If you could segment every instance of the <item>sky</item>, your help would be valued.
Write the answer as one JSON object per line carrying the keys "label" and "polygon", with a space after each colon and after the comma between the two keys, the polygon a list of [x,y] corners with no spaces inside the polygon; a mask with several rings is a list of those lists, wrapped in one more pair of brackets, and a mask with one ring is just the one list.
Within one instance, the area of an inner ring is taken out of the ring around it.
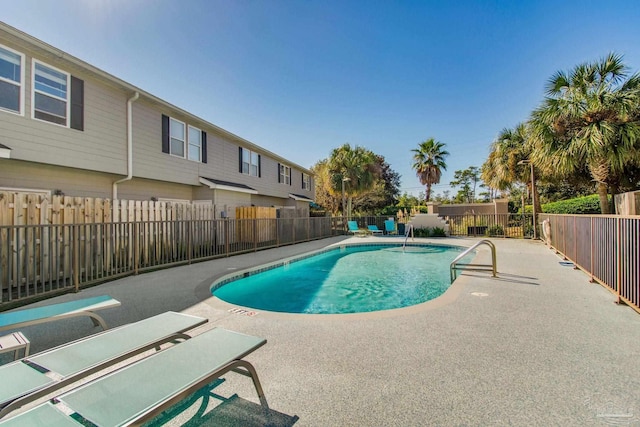
{"label": "sky", "polygon": [[640,69],[640,1],[513,0],[515,1],[273,0],[0,0],[0,20],[208,121],[306,168],[329,156],[331,150],[345,143],[364,147],[384,157],[391,168],[401,175],[401,191],[416,195],[423,190],[412,168],[412,150],[429,137],[446,144],[449,154],[440,184],[433,187],[434,195],[449,189],[455,171],[482,165],[488,156],[490,145],[500,131],[525,121],[544,98],[546,81],[559,70],[568,71],[580,63],[597,60],[612,52],[622,54],[632,73]]}

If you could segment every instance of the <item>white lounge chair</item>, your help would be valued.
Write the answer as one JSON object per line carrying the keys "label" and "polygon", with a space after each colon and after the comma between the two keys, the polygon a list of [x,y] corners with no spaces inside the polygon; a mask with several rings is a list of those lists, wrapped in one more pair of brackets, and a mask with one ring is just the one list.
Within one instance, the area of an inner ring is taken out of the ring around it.
{"label": "white lounge chair", "polygon": [[0,418],[17,408],[107,367],[145,351],[156,348],[165,343],[191,337],[184,332],[208,322],[205,318],[174,312],[167,312],[159,315],[84,338],[31,356],[16,362],[0,366]]}
{"label": "white lounge chair", "polygon": [[230,371],[251,377],[262,406],[267,411],[268,406],[254,367],[243,358],[266,343],[265,339],[237,333],[219,328],[214,328],[185,342],[155,354],[76,388],[30,410],[0,422],[2,426],[34,425],[38,420],[45,419],[62,426],[79,426],[72,417],[80,417],[98,426],[109,426],[138,425],[150,420],[171,406]]}

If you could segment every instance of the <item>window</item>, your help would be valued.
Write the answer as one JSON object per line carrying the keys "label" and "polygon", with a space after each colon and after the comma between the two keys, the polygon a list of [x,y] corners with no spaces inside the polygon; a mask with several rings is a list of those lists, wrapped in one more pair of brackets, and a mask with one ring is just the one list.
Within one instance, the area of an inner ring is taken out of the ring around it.
{"label": "window", "polygon": [[202,132],[198,129],[189,125],[188,130],[188,160],[201,161],[202,145]]}
{"label": "window", "polygon": [[0,110],[4,110],[22,114],[24,105],[23,98],[23,83],[24,55],[23,55],[0,45]]}
{"label": "window", "polygon": [[242,149],[242,167],[241,172],[244,174],[249,174],[250,168],[250,151]]}
{"label": "window", "polygon": [[303,173],[302,174],[302,189],[305,190],[310,190],[311,188],[311,184],[310,175]]}
{"label": "window", "polygon": [[257,153],[240,147],[240,172],[252,176],[261,177],[260,168],[261,156]]}
{"label": "window", "polygon": [[33,114],[34,118],[58,124],[66,127],[68,123],[69,95],[69,81],[70,75],[34,60],[33,73]]}
{"label": "window", "polygon": [[279,165],[279,182],[282,183],[286,184],[291,185],[291,168],[287,166],[280,164]]}
{"label": "window", "polygon": [[162,152],[190,160],[203,163],[207,163],[207,134],[199,129],[183,122],[168,116],[162,114]]}
{"label": "window", "polygon": [[251,152],[251,156],[250,175],[253,176],[258,176],[258,170],[259,156],[256,152]]}
{"label": "window", "polygon": [[170,154],[181,157],[185,158],[185,124],[172,118],[170,120]]}

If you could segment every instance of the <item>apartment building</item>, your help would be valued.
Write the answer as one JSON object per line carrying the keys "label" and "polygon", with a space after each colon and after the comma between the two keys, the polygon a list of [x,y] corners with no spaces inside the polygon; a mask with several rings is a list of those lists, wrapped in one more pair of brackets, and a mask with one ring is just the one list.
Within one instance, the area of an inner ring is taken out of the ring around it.
{"label": "apartment building", "polygon": [[214,204],[217,217],[234,216],[235,206],[264,206],[306,208],[315,197],[311,171],[136,87],[0,21],[0,191],[25,191],[76,196],[134,200],[196,201]]}

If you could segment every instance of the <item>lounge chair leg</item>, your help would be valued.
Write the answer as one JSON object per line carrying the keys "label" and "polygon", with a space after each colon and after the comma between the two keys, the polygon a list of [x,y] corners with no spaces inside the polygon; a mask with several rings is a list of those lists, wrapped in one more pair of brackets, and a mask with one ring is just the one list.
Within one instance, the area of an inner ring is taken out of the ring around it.
{"label": "lounge chair leg", "polygon": [[96,326],[100,326],[103,330],[107,330],[108,328],[103,318],[96,314],[91,312],[86,313],[89,315],[95,327]]}
{"label": "lounge chair leg", "polygon": [[236,368],[230,369],[234,372],[246,376],[251,377],[258,396],[261,404],[267,411],[269,409],[268,404],[259,380],[257,373],[255,369],[249,362],[242,360],[237,360],[235,363],[236,366],[240,366],[243,368]]}

